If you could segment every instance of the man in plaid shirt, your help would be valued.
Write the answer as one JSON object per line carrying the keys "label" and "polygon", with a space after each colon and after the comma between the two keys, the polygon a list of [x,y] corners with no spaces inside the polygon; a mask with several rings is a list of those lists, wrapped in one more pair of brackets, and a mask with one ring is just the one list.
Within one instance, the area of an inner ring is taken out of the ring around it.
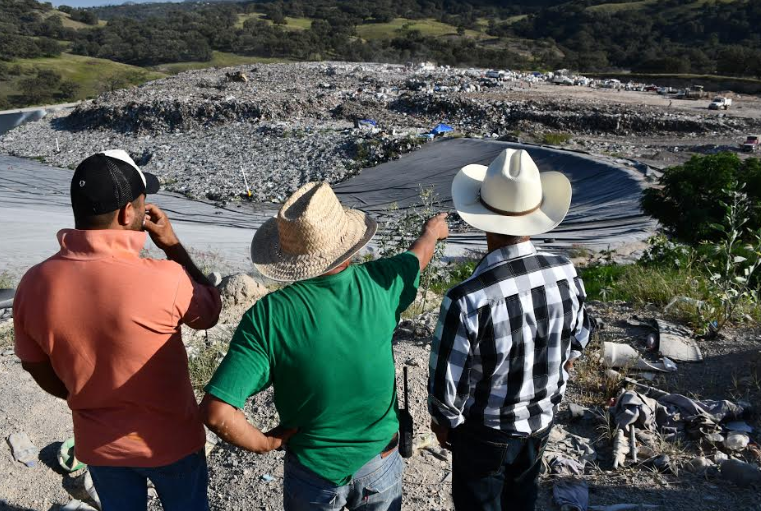
{"label": "man in plaid shirt", "polygon": [[557,172],[540,173],[527,152],[507,149],[488,167],[468,164],[454,179],[452,193],[455,207],[465,222],[486,233],[489,252],[469,279],[450,290],[444,298],[431,352],[428,407],[433,419],[431,426],[443,446],[453,450],[453,496],[456,510],[534,510],[542,455],[558,404],[562,400],[571,366],[589,341],[591,325],[584,306],[585,296],[583,284],[570,261],[560,256],[537,252],[529,237],[555,229],[567,214],[572,194],[569,179]]}

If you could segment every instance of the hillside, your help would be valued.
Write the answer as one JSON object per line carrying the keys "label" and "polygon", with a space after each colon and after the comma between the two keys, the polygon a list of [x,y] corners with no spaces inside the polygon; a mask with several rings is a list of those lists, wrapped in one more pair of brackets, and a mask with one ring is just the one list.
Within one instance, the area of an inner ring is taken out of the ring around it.
{"label": "hillside", "polygon": [[[432,60],[444,65],[539,70],[568,68],[583,72],[631,72],[655,74],[689,74],[761,77],[761,41],[757,27],[761,25],[761,3],[748,0],[640,0],[626,1],[586,0],[508,1],[470,0],[466,2],[407,0],[336,0],[181,3],[131,4],[90,9],[54,8],[31,0],[0,0],[0,107],[19,106],[44,101],[78,99],[120,84],[135,83],[158,76],[153,72],[172,73],[205,67],[277,61],[331,60],[397,62]],[[20,89],[21,82],[35,76],[37,69],[59,71],[69,64],[53,65],[53,58],[72,63],[72,55],[116,62],[133,68],[106,68],[106,74],[117,73],[110,85],[96,84],[90,79],[81,79],[80,61],[57,81],[49,76],[37,82],[52,83],[47,94],[28,94]]]}

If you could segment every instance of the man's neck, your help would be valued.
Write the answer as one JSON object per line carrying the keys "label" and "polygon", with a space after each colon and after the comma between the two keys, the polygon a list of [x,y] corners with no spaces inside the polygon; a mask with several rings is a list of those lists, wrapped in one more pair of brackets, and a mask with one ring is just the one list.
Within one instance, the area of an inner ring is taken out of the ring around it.
{"label": "man's neck", "polygon": [[492,252],[499,249],[525,242],[530,241],[530,236],[525,236],[521,237],[511,236],[489,233],[487,231],[486,235],[488,251]]}
{"label": "man's neck", "polygon": [[337,274],[342,272],[348,268],[352,262],[348,261],[336,268],[330,271],[323,274],[322,276],[328,276]]}

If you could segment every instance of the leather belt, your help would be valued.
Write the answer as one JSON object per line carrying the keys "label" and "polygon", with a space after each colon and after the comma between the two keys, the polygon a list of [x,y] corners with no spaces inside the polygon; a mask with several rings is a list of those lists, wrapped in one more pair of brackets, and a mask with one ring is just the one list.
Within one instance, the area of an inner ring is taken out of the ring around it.
{"label": "leather belt", "polygon": [[390,454],[398,447],[399,441],[399,434],[395,433],[393,437],[389,443],[383,449],[380,455],[382,459],[386,457]]}

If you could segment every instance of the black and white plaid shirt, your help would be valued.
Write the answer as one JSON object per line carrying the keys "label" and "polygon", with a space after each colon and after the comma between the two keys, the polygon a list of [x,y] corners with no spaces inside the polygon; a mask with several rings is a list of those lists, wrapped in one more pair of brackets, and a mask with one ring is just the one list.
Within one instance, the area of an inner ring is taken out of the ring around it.
{"label": "black and white plaid shirt", "polygon": [[475,421],[515,436],[525,436],[547,428],[564,393],[568,375],[563,367],[572,349],[581,351],[589,341],[591,325],[584,306],[586,296],[582,282],[570,261],[561,256],[537,252],[531,241],[498,249],[487,255],[469,279],[448,291],[444,299],[433,343],[429,366],[429,411],[438,424],[455,428],[466,421]]}

